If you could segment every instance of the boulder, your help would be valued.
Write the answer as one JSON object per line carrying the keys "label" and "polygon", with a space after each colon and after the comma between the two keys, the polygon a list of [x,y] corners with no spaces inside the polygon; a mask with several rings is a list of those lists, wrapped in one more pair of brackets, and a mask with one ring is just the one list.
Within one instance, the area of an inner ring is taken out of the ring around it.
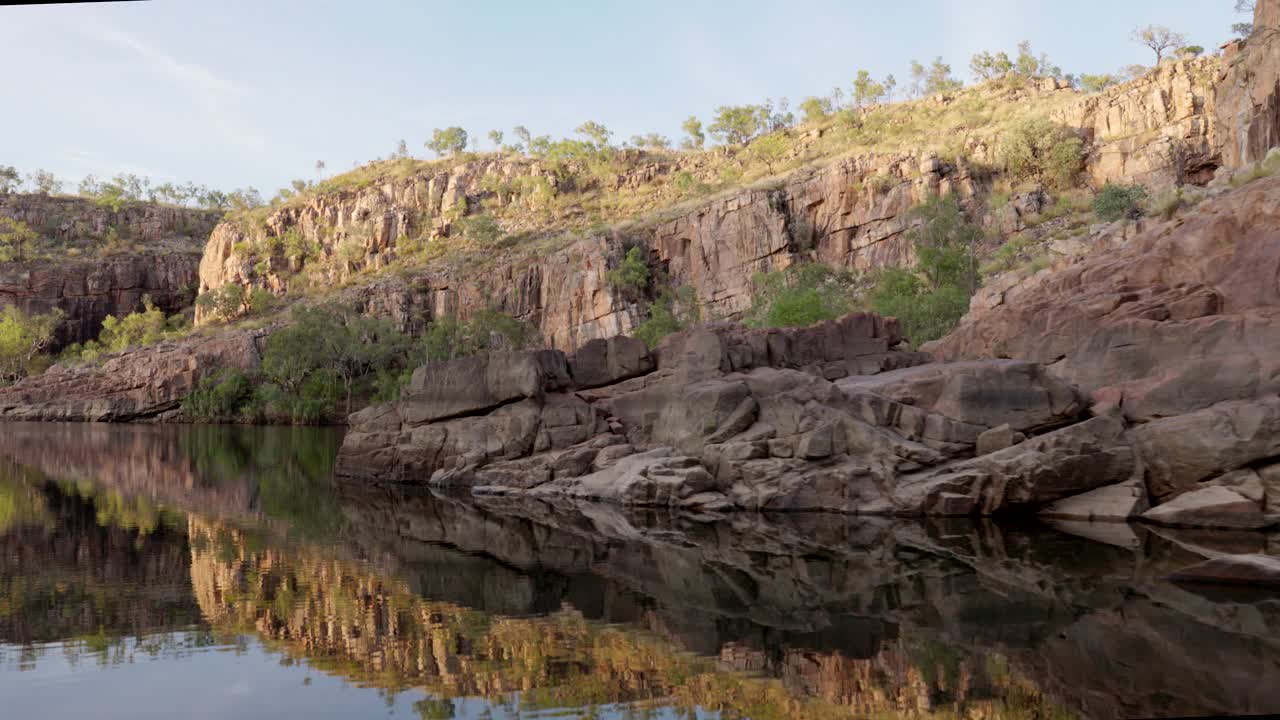
{"label": "boulder", "polygon": [[1133,452],[1124,438],[1124,425],[1113,417],[1097,417],[1081,423],[1030,439],[1002,451],[900,478],[892,496],[894,504],[902,512],[950,515],[988,515],[1025,507],[1034,507],[1128,479],[1134,468]]}
{"label": "boulder", "polygon": [[1182,569],[1169,575],[1167,579],[1177,582],[1200,583],[1211,583],[1231,585],[1250,585],[1274,587],[1280,587],[1280,558],[1259,554],[1244,554],[1242,555],[1226,555],[1210,559]]}
{"label": "boulder", "polygon": [[568,357],[568,371],[574,387],[583,389],[600,387],[645,374],[653,371],[654,363],[648,348],[643,341],[625,336],[617,336],[612,338],[589,340]]}
{"label": "boulder", "polygon": [[1040,517],[1073,520],[1106,521],[1123,522],[1140,515],[1150,507],[1145,486],[1140,477],[1128,481],[1100,488],[1081,494],[1059,500],[1047,506],[1040,511]]}
{"label": "boulder", "polygon": [[1260,503],[1246,497],[1234,489],[1219,485],[1213,485],[1185,493],[1142,514],[1143,520],[1163,525],[1189,527],[1203,527],[1233,529],[1261,529],[1275,524],[1279,520],[1264,515]]}
{"label": "boulder", "polygon": [[569,384],[564,354],[554,349],[504,354],[485,354],[426,364],[415,370],[409,383],[401,392],[400,413],[405,423],[412,426],[493,409],[503,404],[528,398],[541,398],[546,390],[563,388]]}
{"label": "boulder", "polygon": [[1085,399],[1069,384],[1048,374],[1039,363],[1008,360],[968,361],[917,366],[865,377],[849,378],[838,383],[846,390],[857,389],[869,391],[902,404],[938,414],[956,421],[989,428],[1007,424],[1013,431],[1026,432],[1062,424],[1077,417],[1085,409]]}
{"label": "boulder", "polygon": [[1154,497],[1161,499],[1171,498],[1180,492],[1197,487],[1199,482],[1268,458],[1280,456],[1280,397],[1272,396],[1253,401],[1235,401],[1218,404],[1203,410],[1154,421],[1138,427],[1131,434],[1134,446],[1144,460],[1148,488]]}
{"label": "boulder", "polygon": [[[663,447],[621,458],[608,467],[584,476],[555,481],[540,486],[529,492],[536,496],[561,496],[582,499],[610,501],[625,505],[665,507],[688,507],[686,501],[700,495],[695,505],[709,504],[724,497],[715,492],[720,489],[713,476],[696,459],[678,454],[673,448]],[[480,492],[502,492],[498,489],[485,489]]]}
{"label": "boulder", "polygon": [[1026,439],[1022,433],[1015,432],[1007,423],[981,433],[977,438],[975,451],[978,456],[985,455],[1011,447]]}

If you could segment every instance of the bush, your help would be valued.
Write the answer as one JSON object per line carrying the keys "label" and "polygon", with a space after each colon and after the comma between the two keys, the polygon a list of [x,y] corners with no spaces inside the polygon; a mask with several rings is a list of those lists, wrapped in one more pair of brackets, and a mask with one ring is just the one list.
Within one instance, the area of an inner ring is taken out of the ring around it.
{"label": "bush", "polygon": [[649,308],[650,317],[633,329],[632,335],[646,343],[648,347],[653,348],[666,336],[696,324],[700,321],[700,312],[695,291],[691,287],[683,286],[674,291],[665,287],[660,290],[657,299]]}
{"label": "bush", "polygon": [[1017,180],[1035,180],[1055,188],[1068,188],[1083,167],[1084,161],[1083,143],[1071,129],[1042,118],[1021,121],[1007,132],[1001,144],[999,152],[1010,175]]}
{"label": "bush", "polygon": [[969,294],[964,288],[954,285],[931,288],[919,276],[900,268],[889,268],[882,272],[869,298],[872,309],[884,316],[897,317],[901,324],[903,335],[917,345],[942,337],[957,325],[968,309]]}
{"label": "bush", "polygon": [[468,322],[464,322],[452,315],[444,315],[432,321],[423,337],[425,353],[428,360],[438,361],[488,352],[508,352],[526,348],[536,336],[536,332],[529,325],[491,308],[478,313]]}
{"label": "bush", "polygon": [[1092,205],[1093,212],[1101,221],[1110,222],[1123,219],[1136,219],[1144,215],[1141,205],[1148,197],[1147,189],[1139,184],[1127,185],[1112,183],[1107,183],[1097,194],[1094,199]]}
{"label": "bush", "polygon": [[742,320],[750,327],[797,327],[810,325],[820,321],[839,317],[854,310],[852,285],[854,278],[850,273],[819,264],[792,265],[778,273],[756,273],[753,277],[755,292],[752,305]]}
{"label": "bush", "polygon": [[457,224],[463,236],[485,246],[495,244],[505,236],[500,225],[492,216],[481,214],[459,220]]}
{"label": "bush", "polygon": [[241,408],[254,394],[253,384],[248,376],[240,369],[225,369],[201,378],[197,386],[183,400],[181,406],[184,413],[189,419],[211,422],[225,421],[237,418]]}
{"label": "bush", "polygon": [[917,255],[917,263],[913,271],[897,268],[882,270],[869,297],[871,308],[882,315],[897,317],[901,322],[904,336],[918,345],[941,337],[955,327],[968,309],[969,299],[977,287],[976,247],[983,235],[981,228],[967,220],[954,197],[934,197],[911,211],[912,216],[923,222],[909,233]]}
{"label": "bush", "polygon": [[648,286],[650,274],[644,250],[637,246],[629,249],[618,266],[606,272],[606,279],[616,289],[626,294],[637,296]]}
{"label": "bush", "polygon": [[246,303],[246,292],[244,287],[235,283],[229,283],[200,295],[196,300],[196,305],[208,311],[216,318],[228,323],[244,314]]}

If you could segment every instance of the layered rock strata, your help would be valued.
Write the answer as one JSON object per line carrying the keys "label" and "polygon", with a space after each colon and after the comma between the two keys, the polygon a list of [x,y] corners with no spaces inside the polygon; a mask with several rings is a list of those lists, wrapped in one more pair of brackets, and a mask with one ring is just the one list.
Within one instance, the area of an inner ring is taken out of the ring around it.
{"label": "layered rock strata", "polygon": [[97,421],[118,422],[157,419],[175,410],[203,377],[227,368],[251,370],[261,364],[261,344],[267,330],[235,330],[212,336],[199,336],[129,350],[112,356],[99,365],[54,366],[42,374],[26,378],[12,386],[0,389],[0,419],[13,420]]}
{"label": "layered rock strata", "polygon": [[39,235],[38,244],[50,246],[44,257],[0,264],[0,303],[15,305],[27,313],[41,313],[60,308],[66,317],[57,332],[53,349],[96,338],[106,317],[126,315],[142,308],[144,296],[169,315],[192,305],[199,282],[199,265],[206,239],[217,224],[221,213],[146,203],[131,203],[115,209],[79,198],[8,194],[0,196],[0,216],[23,222]]}

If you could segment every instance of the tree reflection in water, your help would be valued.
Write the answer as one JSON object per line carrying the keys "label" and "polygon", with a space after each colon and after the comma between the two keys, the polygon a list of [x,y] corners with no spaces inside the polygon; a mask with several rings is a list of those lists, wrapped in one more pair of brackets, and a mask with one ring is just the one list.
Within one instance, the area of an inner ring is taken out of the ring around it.
{"label": "tree reflection in water", "polygon": [[380,690],[391,708],[409,688],[427,692],[411,705],[420,717],[493,716],[567,708],[601,716],[719,714],[724,717],[1054,717],[1263,712],[1280,709],[1275,601],[1205,598],[1159,580],[1210,543],[1266,543],[1264,535],[1201,537],[1115,525],[1092,540],[1043,528],[948,522],[921,523],[823,516],[697,518],[624,512],[619,508],[465,501],[411,489],[337,485],[330,479],[338,435],[305,429],[49,427],[18,427],[0,437],[0,551],[0,671],[35,668],[54,647],[84,666],[148,657],[175,664],[209,646],[248,652],[258,642],[284,661]]}

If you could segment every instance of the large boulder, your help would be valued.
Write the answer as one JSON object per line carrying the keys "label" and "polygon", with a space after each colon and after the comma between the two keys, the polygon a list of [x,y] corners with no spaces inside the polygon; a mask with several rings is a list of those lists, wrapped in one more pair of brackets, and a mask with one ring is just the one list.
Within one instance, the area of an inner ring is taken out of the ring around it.
{"label": "large boulder", "polygon": [[1167,578],[1176,582],[1203,583],[1234,585],[1267,586],[1276,587],[1280,586],[1280,558],[1259,554],[1245,554],[1241,555],[1226,555],[1210,559],[1182,569],[1171,574]]}
{"label": "large boulder", "polygon": [[1163,525],[1189,527],[1202,527],[1232,529],[1260,529],[1276,524],[1280,519],[1264,515],[1260,502],[1248,497],[1237,489],[1221,485],[1211,485],[1181,495],[1146,512],[1141,516],[1143,520]]}
{"label": "large boulder", "polygon": [[1133,452],[1125,440],[1123,423],[1112,417],[1097,417],[1088,421],[1033,438],[1002,451],[901,478],[893,493],[893,503],[902,512],[947,515],[988,515],[1020,508],[1035,508],[1056,500],[1127,480],[1135,467]]}
{"label": "large boulder", "polygon": [[564,354],[554,349],[503,354],[485,354],[426,364],[415,370],[409,383],[401,392],[400,413],[405,423],[411,426],[492,409],[507,403],[527,398],[538,399],[548,390],[562,389],[570,383]]}
{"label": "large boulder", "polygon": [[1076,418],[1084,409],[1084,400],[1073,386],[1048,374],[1039,363],[1007,360],[989,360],[924,365],[862,377],[851,377],[839,382],[841,388],[865,390],[901,403],[961,422],[988,428],[1007,425],[1014,431],[1024,432],[1062,424]]}
{"label": "large boulder", "polygon": [[1150,507],[1145,485],[1139,477],[1125,482],[1100,488],[1078,495],[1068,497],[1050,504],[1040,511],[1040,516],[1055,519],[1124,522],[1140,515]]}
{"label": "large boulder", "polygon": [[655,366],[648,348],[642,340],[622,336],[606,339],[596,339],[587,342],[568,358],[568,371],[575,388],[594,388],[611,384],[651,372]]}
{"label": "large boulder", "polygon": [[1134,446],[1144,460],[1148,489],[1156,498],[1167,499],[1196,486],[1199,482],[1268,458],[1280,456],[1280,397],[1273,396],[1253,401],[1236,401],[1217,404],[1207,409],[1150,422],[1136,428],[1131,433]]}

